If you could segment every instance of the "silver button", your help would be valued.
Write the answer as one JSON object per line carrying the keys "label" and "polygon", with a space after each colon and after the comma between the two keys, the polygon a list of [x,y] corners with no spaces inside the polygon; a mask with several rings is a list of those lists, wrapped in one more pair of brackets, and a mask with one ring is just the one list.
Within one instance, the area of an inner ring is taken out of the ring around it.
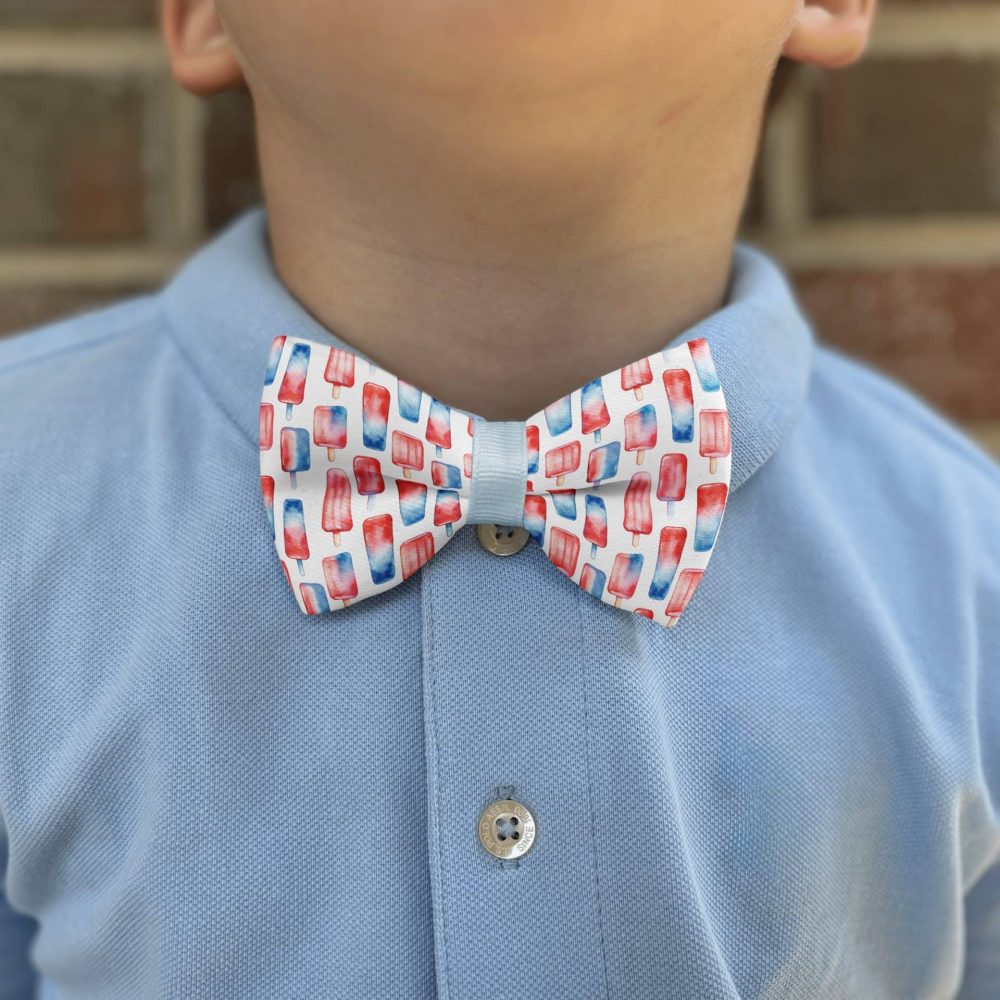
{"label": "silver button", "polygon": [[482,547],[494,555],[503,556],[513,555],[524,547],[530,536],[524,528],[519,526],[509,526],[490,524],[478,524],[477,529],[477,537]]}
{"label": "silver button", "polygon": [[478,836],[483,847],[493,856],[503,859],[519,858],[530,850],[535,840],[536,826],[533,814],[521,803],[512,799],[502,799],[490,803],[480,815],[478,826]]}

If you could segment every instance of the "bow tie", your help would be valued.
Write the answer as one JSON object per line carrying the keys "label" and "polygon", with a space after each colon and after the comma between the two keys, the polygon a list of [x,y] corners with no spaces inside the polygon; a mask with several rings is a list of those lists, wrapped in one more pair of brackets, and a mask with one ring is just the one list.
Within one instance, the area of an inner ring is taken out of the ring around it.
{"label": "bow tie", "polygon": [[593,597],[669,627],[677,622],[700,583],[716,540],[728,494],[730,475],[730,421],[707,341],[700,339],[657,353],[588,383],[521,424],[491,424],[458,411],[348,351],[305,339],[277,336],[271,346],[259,415],[261,487],[284,574],[302,611],[310,615],[335,610],[398,585],[417,573],[468,519],[475,491],[484,488],[474,473],[477,440],[482,441],[483,457],[499,440],[490,428],[514,428],[517,447],[499,460],[517,463],[517,519],[555,566]]}

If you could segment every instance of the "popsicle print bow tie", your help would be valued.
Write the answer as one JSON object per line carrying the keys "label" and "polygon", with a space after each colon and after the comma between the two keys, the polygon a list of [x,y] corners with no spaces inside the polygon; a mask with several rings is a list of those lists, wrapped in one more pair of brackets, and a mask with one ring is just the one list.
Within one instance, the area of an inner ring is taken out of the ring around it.
{"label": "popsicle print bow tie", "polygon": [[[301,610],[310,614],[327,612],[394,587],[418,572],[469,518],[477,422],[348,351],[307,340],[278,335],[271,346],[259,418],[262,491],[282,567]],[[590,382],[525,422],[523,526],[557,567],[591,596],[666,626],[674,625],[698,588],[713,549],[728,496],[730,476],[730,420],[707,341],[701,339],[663,351]]]}

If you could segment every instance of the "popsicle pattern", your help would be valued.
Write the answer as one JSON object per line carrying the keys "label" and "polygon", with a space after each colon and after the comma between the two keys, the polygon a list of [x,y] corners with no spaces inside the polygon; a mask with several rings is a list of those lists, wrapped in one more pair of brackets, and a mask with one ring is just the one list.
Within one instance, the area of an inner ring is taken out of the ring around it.
{"label": "popsicle pattern", "polygon": [[[268,357],[260,415],[261,490],[282,567],[302,612],[322,614],[392,588],[418,572],[467,521],[473,482],[474,423],[469,417],[346,350],[279,335]],[[526,454],[523,526],[556,567],[594,598],[668,627],[675,625],[697,590],[717,540],[729,492],[731,452],[729,413],[707,341],[695,340],[622,367],[555,401],[525,423]]]}

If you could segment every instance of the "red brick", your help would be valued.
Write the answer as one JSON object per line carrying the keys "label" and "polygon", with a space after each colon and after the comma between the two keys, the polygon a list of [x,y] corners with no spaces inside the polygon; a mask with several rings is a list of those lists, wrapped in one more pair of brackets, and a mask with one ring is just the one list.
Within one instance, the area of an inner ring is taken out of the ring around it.
{"label": "red brick", "polygon": [[1000,370],[1000,338],[997,334],[997,317],[1000,313],[1000,267],[952,268],[911,267],[872,271],[803,271],[792,275],[804,307],[813,319],[820,338],[870,362],[913,387],[917,393],[958,420],[1000,420],[1000,393],[997,389],[997,374]]}
{"label": "red brick", "polygon": [[137,293],[141,289],[131,288],[61,288],[55,289],[34,288],[18,290],[3,289],[0,293],[0,335],[16,333],[61,317],[97,307]]}
{"label": "red brick", "polygon": [[25,75],[0,77],[0,134],[15,137],[5,148],[0,167],[0,243],[91,242],[142,238],[145,234],[146,179],[143,161],[144,84],[139,80],[62,76]]}
{"label": "red brick", "polygon": [[209,101],[204,137],[205,168],[204,173],[206,223],[209,229],[217,229],[245,208],[261,199],[257,162],[253,110],[248,92],[241,90],[219,94]]}
{"label": "red brick", "polygon": [[982,212],[1000,210],[1000,185],[997,181],[997,142],[995,136],[995,96],[1000,86],[1000,60],[943,58],[868,59],[853,67],[823,75],[813,102],[813,150],[814,210],[820,216]]}
{"label": "red brick", "polygon": [[147,24],[156,19],[156,0],[4,0],[3,8],[0,12],[0,24],[5,27],[38,26],[64,26],[99,27]]}

